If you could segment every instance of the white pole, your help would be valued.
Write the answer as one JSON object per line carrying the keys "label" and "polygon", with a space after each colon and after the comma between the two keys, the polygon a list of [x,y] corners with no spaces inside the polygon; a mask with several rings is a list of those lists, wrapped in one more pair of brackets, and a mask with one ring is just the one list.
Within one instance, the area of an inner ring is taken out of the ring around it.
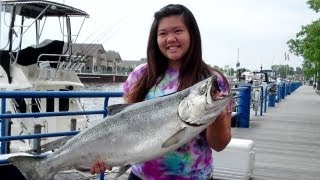
{"label": "white pole", "polygon": [[117,61],[116,64],[116,73],[114,74],[117,74]]}
{"label": "white pole", "polygon": [[[1,48],[1,41],[2,43],[1,38],[1,36],[2,32],[1,34],[2,24],[2,11],[1,11],[0,12],[0,50]],[[2,7],[2,0],[0,0],[0,11],[1,9]]]}

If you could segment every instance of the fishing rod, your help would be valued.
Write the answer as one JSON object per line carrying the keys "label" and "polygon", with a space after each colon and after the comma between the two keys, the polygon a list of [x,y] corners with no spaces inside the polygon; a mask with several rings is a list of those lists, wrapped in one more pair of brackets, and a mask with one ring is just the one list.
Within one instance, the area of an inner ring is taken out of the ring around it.
{"label": "fishing rod", "polygon": [[[100,46],[94,46],[94,44],[92,44],[90,48],[87,52],[91,52],[90,54],[86,54],[84,55],[85,59],[93,54],[99,47]],[[103,37],[103,38],[108,34],[109,34],[109,36],[105,39],[103,39],[102,43],[99,44],[102,44],[109,39],[110,39],[111,36],[112,38],[112,31],[110,34],[109,33],[110,32],[106,33],[105,33]],[[119,23],[113,26],[112,27],[120,28],[120,25],[118,24],[124,23],[124,21],[128,19],[128,17],[124,17]],[[113,31],[113,33],[115,32],[117,31]],[[91,48],[96,47],[93,49]],[[85,51],[80,52],[82,53]],[[111,28],[110,31],[112,30]]]}
{"label": "fishing rod", "polygon": [[[65,35],[64,30],[64,18],[62,23],[61,24],[61,20],[59,16],[59,23],[60,31],[62,35],[63,39],[63,43],[64,41],[64,37],[67,36],[68,38],[68,42],[65,51],[61,53],[64,55],[69,51],[69,56],[65,57],[66,61],[61,61],[61,55],[59,58],[59,62],[58,69],[64,68],[68,67],[73,61],[72,60],[73,53],[72,55],[72,47],[71,49],[72,43],[71,36],[76,36],[75,42],[76,41],[79,35],[81,30],[82,30],[83,25],[86,19],[86,16],[83,20],[77,33],[78,34],[72,35],[71,32],[71,28],[70,19],[67,19],[66,23],[68,23],[67,28],[68,28],[67,31],[68,31],[67,35]],[[69,65],[65,65],[67,60],[68,64]],[[65,17],[68,18],[70,17]]]}
{"label": "fishing rod", "polygon": [[[71,58],[73,56],[72,54],[68,57],[71,57],[69,58],[69,62],[68,60],[66,65],[66,63],[62,64],[63,65],[62,67],[67,69],[71,69],[75,67],[73,66],[77,66],[75,65],[79,63],[84,63],[85,59],[86,58],[83,58],[82,54],[86,51],[92,50],[91,49],[90,47],[88,50],[88,46],[87,48],[85,48],[73,58]],[[80,45],[76,48],[79,49],[84,46]],[[77,53],[78,49],[77,51],[74,51],[73,54]]]}
{"label": "fishing rod", "polygon": [[[80,61],[81,57],[79,57],[83,55],[80,55],[84,53],[83,52],[87,50],[88,47],[86,47],[83,49],[81,50],[83,51],[79,52],[77,51],[82,47],[84,47],[83,46],[79,44],[78,46],[77,44],[77,48],[73,53],[72,51],[72,55],[75,55],[76,53],[75,61],[77,61],[78,57]],[[104,34],[101,34],[105,32],[101,32],[98,36],[98,37],[93,40],[92,43],[91,42],[88,46],[92,44],[93,44],[93,42],[97,40],[97,39]],[[95,31],[91,33],[89,37],[87,37],[87,39],[83,42],[85,42],[94,34],[95,34],[96,31]],[[103,26],[101,26],[97,29],[99,29]]]}
{"label": "fishing rod", "polygon": [[[124,17],[118,22],[117,22],[108,29],[109,30],[105,32],[101,38],[98,39],[103,40],[104,37],[109,34],[111,30],[114,30],[114,27],[120,27],[120,23],[121,24],[126,20],[128,19],[128,16],[125,17]],[[90,44],[83,49],[83,51],[79,53],[79,55],[84,54],[86,54],[83,52],[87,51],[85,52],[92,52],[89,55],[90,57],[99,47],[100,46],[94,46],[94,44],[92,43]],[[111,37],[110,35],[109,37],[102,42],[103,43]],[[86,55],[84,56],[87,57],[89,56],[87,55]],[[94,42],[97,40],[95,39],[93,42]],[[97,38],[100,37],[99,35]],[[97,42],[99,42],[98,40]],[[95,44],[97,44],[96,42]],[[93,48],[95,49],[92,49]],[[80,58],[81,60],[81,57]]]}
{"label": "fishing rod", "polygon": [[[109,27],[106,31],[102,31],[91,43],[84,46],[80,45],[78,45],[77,49],[69,56],[71,60],[66,63],[65,62],[60,64],[59,69],[62,68],[76,70],[78,70],[84,66],[87,60],[87,57],[92,55],[100,47],[95,45],[93,42],[99,42],[98,38],[99,39],[104,41],[102,42],[104,42],[110,38],[112,36],[110,32],[115,28],[112,27],[120,27],[119,24],[120,24],[128,17],[125,17],[119,22],[113,26]],[[91,37],[91,36],[96,33],[93,32],[85,41]],[[78,50],[82,47],[84,47],[81,52],[78,52]],[[77,54],[72,60],[71,57],[71,56]],[[106,35],[110,35],[106,38],[105,37]],[[99,28],[99,30],[101,26],[102,27],[101,25]]]}
{"label": "fishing rod", "polygon": [[[84,45],[84,49],[80,52],[79,51],[78,57],[81,57],[75,60],[79,60],[83,57],[83,53],[85,58],[92,55],[92,54],[100,47],[95,45],[100,43],[99,42],[98,38],[100,39],[100,40],[104,38],[107,34],[109,34],[112,28],[109,28],[108,30],[104,32],[102,37],[97,37],[97,39],[96,39],[91,43],[92,44]],[[79,45],[79,47],[81,46],[83,45]],[[97,43],[92,43],[95,42]]]}
{"label": "fishing rod", "polygon": [[[108,34],[109,34],[112,29],[112,26],[110,26],[106,31],[102,31],[92,42],[92,43],[85,45],[84,43],[83,46],[80,44],[78,46],[78,50],[80,47],[84,47],[80,53],[79,51],[76,59],[75,59],[76,61],[81,59],[82,58],[82,54],[87,54],[83,52],[89,52],[94,49],[95,49],[94,47],[96,43],[93,42],[99,42],[99,38],[100,40],[102,39]],[[76,53],[77,53],[77,51],[73,52]]]}

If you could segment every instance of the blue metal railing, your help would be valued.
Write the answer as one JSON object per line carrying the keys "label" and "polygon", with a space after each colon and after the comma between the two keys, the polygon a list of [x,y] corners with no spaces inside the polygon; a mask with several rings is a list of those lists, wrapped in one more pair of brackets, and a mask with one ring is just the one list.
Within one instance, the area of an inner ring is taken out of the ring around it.
{"label": "blue metal railing", "polygon": [[268,90],[272,84],[270,84],[263,86],[253,86],[250,84],[244,84],[239,86],[241,87],[237,88],[232,88],[232,91],[237,91],[238,93],[237,98],[238,100],[236,112],[238,122],[236,127],[241,127],[248,128],[250,125],[250,116],[251,100],[251,96],[253,89],[260,89],[260,93],[259,98],[260,96],[259,104],[260,116],[267,112],[267,107],[275,107],[273,106],[268,106],[268,103],[271,104],[275,101],[279,103],[281,99],[285,99],[285,96],[289,95],[302,85],[301,82],[282,82],[277,85],[277,92],[276,92],[270,97]]}
{"label": "blue metal railing", "polygon": [[[1,154],[5,154],[5,142],[11,140],[30,139],[47,137],[64,136],[74,135],[79,132],[61,132],[57,133],[37,134],[29,135],[11,136],[7,137],[5,133],[6,122],[5,118],[15,118],[38,117],[61,116],[83,115],[86,114],[103,114],[104,118],[108,112],[106,108],[104,108],[108,106],[108,102],[110,97],[122,97],[124,93],[120,92],[78,92],[74,91],[70,92],[61,91],[57,92],[53,91],[0,91],[0,97],[2,101],[1,104],[1,112],[0,116],[1,122],[1,135],[0,139],[1,143]],[[104,103],[104,107],[102,110],[94,111],[68,112],[55,112],[33,113],[6,114],[6,100],[9,98],[65,98],[63,97],[94,98],[105,98]]]}
{"label": "blue metal railing", "polygon": [[[3,91],[0,93],[1,103],[1,112],[0,116],[1,122],[1,135],[0,139],[1,143],[1,154],[5,153],[5,145],[6,141],[26,139],[34,139],[47,137],[66,136],[70,136],[79,133],[79,131],[73,131],[52,133],[36,134],[28,135],[10,136],[6,136],[5,132],[6,122],[6,118],[16,118],[39,117],[62,116],[82,115],[97,114],[103,114],[104,118],[108,112],[106,108],[110,97],[122,97],[124,93],[120,92],[79,92],[71,91],[73,92],[62,91],[59,92],[51,91]],[[102,110],[89,111],[71,112],[56,112],[32,113],[6,114],[6,99],[11,98],[73,98],[71,97],[82,98],[105,98],[104,105]],[[238,122],[236,127],[242,127],[249,128],[250,114],[251,94],[252,86],[250,85],[246,85],[231,89],[238,92],[234,99],[237,102],[235,107],[235,112],[233,113],[233,117],[236,117]],[[280,99],[284,99],[285,96],[290,94],[296,90],[302,84],[297,82],[291,83],[282,83],[278,84],[278,87],[276,97],[278,104],[280,101]],[[267,105],[266,105],[269,99],[268,96],[267,87],[261,87],[260,96],[260,114],[262,117],[262,109],[264,106],[264,112],[266,112]],[[0,163],[8,163],[7,161],[5,162],[0,161]]]}

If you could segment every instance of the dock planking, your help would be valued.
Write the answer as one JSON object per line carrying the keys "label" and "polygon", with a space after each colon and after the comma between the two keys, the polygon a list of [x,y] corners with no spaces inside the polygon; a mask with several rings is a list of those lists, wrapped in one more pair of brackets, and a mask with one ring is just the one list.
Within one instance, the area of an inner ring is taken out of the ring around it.
{"label": "dock planking", "polygon": [[264,179],[281,179],[285,180],[302,179],[310,179],[315,180],[320,179],[320,96],[315,93],[311,86],[301,86],[294,92],[289,95],[274,107],[267,108],[267,113],[264,113],[263,116],[255,116],[251,115],[250,128],[232,128],[232,136],[235,138],[250,139],[254,141],[256,146],[255,164],[253,174],[253,180]]}

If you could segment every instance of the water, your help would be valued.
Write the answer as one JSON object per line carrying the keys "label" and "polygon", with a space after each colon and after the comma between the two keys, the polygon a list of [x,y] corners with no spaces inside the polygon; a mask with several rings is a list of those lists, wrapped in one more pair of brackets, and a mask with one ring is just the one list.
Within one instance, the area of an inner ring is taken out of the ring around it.
{"label": "water", "polygon": [[[105,83],[101,84],[97,83],[88,83],[80,90],[83,91],[90,91],[109,92],[121,92],[123,83]],[[83,103],[84,110],[88,111],[89,110],[102,110],[104,105],[104,98],[82,98],[81,101],[82,105]],[[108,105],[119,104],[124,102],[123,99],[124,98],[118,98],[114,97],[116,98],[109,98]],[[88,117],[90,121],[90,122],[95,123],[103,118],[103,115],[99,114],[97,115],[89,115]]]}

